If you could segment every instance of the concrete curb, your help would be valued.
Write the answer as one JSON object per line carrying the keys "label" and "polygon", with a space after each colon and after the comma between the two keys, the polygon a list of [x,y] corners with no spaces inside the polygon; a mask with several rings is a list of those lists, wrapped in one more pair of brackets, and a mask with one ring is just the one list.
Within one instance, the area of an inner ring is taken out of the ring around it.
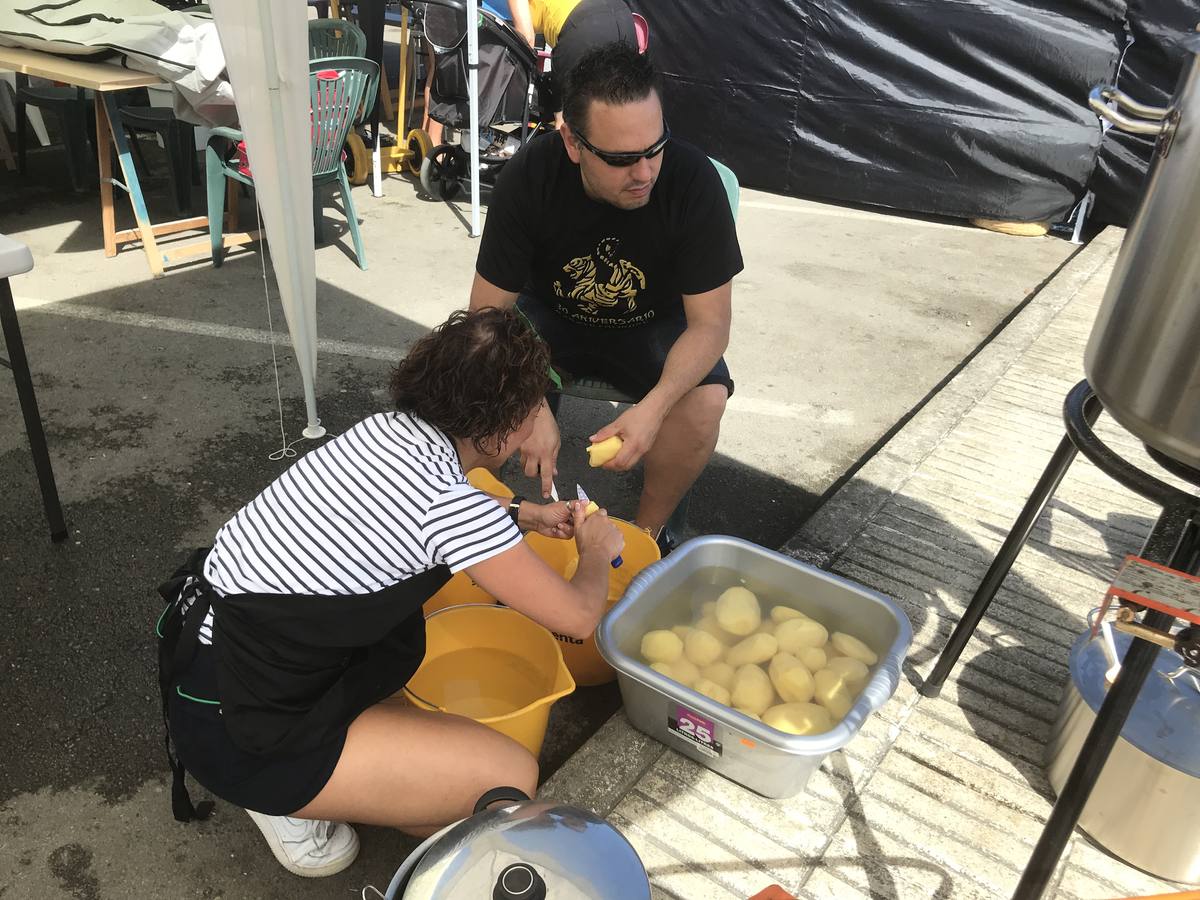
{"label": "concrete curb", "polygon": [[[1102,266],[1118,252],[1123,231],[1109,227],[1075,256],[1031,299],[1023,310],[870,460],[808,520],[807,524],[780,549],[784,552],[811,565],[828,568],[906,481],[951,429],[979,402]],[[592,810],[602,816],[608,815],[628,790],[665,753],[666,747],[634,730],[620,710],[543,785],[538,795]],[[907,715],[917,698],[915,691],[901,702],[897,715]]]}
{"label": "concrete curb", "polygon": [[992,341],[931,399],[894,437],[808,519],[803,528],[781,548],[781,552],[821,568],[827,568],[908,479],[941,440],[977,404],[1102,266],[1119,251],[1124,230],[1109,227],[1072,258]]}

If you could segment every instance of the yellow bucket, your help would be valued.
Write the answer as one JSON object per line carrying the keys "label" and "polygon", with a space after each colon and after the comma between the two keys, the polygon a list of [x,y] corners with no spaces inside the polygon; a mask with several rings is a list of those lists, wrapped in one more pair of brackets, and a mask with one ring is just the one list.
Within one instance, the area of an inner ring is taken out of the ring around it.
{"label": "yellow bucket", "polygon": [[510,499],[514,496],[514,492],[503,483],[494,477],[488,469],[480,467],[473,469],[467,473],[467,481],[476,488],[487,493]]}
{"label": "yellow bucket", "polygon": [[465,571],[460,571],[451,577],[448,582],[423,605],[423,611],[426,618],[441,610],[449,607],[470,604],[485,604],[494,605],[499,602],[476,584]]}
{"label": "yellow bucket", "polygon": [[576,685],[564,663],[559,645],[547,630],[516,611],[498,605],[470,605],[444,608],[426,620],[426,656],[404,689],[409,700],[417,707],[464,715],[516,740],[537,757],[544,740],[551,704],[574,691]]}
{"label": "yellow bucket", "polygon": [[[480,587],[464,572],[458,572],[435,594],[423,606],[423,612],[427,618],[437,611],[451,606],[469,604],[496,604],[498,601]],[[486,468],[476,468],[467,473],[468,482],[478,489],[490,494],[511,498],[514,494],[508,487],[498,480]]]}
{"label": "yellow bucket", "polygon": [[[606,611],[620,599],[634,577],[648,565],[660,559],[659,548],[647,530],[620,519],[610,518],[611,522],[622,531],[625,541],[622,566],[610,570]],[[613,669],[601,658],[593,635],[583,640],[555,633],[554,636],[560,644],[564,660],[576,682],[583,686],[593,686],[611,682],[616,677]],[[524,537],[533,550],[553,569],[568,578],[573,575],[578,563],[577,547],[573,539],[564,540],[551,538],[532,532]]]}

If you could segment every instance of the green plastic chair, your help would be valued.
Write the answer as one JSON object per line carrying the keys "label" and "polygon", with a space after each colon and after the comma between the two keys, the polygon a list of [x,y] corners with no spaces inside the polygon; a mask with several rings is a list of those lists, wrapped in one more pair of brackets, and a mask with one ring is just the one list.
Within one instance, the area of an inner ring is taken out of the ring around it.
{"label": "green plastic chair", "polygon": [[[548,401],[552,412],[556,417],[561,396],[569,396],[582,399],[630,404],[638,403],[639,398],[630,397],[609,383],[599,378],[587,376],[573,376],[566,373],[555,373],[552,369],[551,376],[560,386],[559,390],[549,394]],[[740,200],[740,185],[734,172],[722,163],[710,157],[710,161],[718,173],[726,191],[729,204],[735,223],[738,215]],[[677,535],[683,533],[691,493],[690,489],[666,524],[668,529]]]}
{"label": "green plastic chair", "polygon": [[366,35],[358,25],[341,19],[317,19],[308,21],[309,55],[310,60],[324,59],[334,57],[364,57],[366,53]]}
{"label": "green plastic chair", "polygon": [[[339,186],[360,269],[367,270],[367,265],[355,207],[342,158],[342,150],[349,131],[368,98],[366,94],[378,85],[378,65],[367,58],[321,58],[310,63],[310,85],[312,125],[312,156],[314,229],[317,242],[323,242],[321,187],[336,182]],[[223,222],[226,178],[230,178],[252,187],[254,177],[240,171],[237,159],[229,159],[230,149],[245,138],[240,130],[221,127],[213,129],[206,153],[208,207],[213,266],[218,268],[223,260]],[[338,72],[337,78],[327,79],[318,77],[318,73],[327,70]],[[248,154],[252,171],[253,150]]]}

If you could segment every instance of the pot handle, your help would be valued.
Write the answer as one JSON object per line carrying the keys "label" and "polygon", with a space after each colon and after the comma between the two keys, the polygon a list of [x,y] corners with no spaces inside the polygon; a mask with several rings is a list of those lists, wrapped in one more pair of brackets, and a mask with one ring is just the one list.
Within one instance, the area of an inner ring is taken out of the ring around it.
{"label": "pot handle", "polygon": [[501,800],[507,800],[516,802],[529,801],[529,797],[522,790],[509,786],[495,787],[483,794],[475,804],[473,814],[477,814],[488,808],[491,804]]}
{"label": "pot handle", "polygon": [[[1147,105],[1134,100],[1111,85],[1100,85],[1093,88],[1089,94],[1088,104],[1095,113],[1122,131],[1135,134],[1158,135],[1164,132],[1170,125],[1173,111],[1171,107],[1156,107]],[[1113,109],[1107,105],[1110,100],[1119,108]]]}

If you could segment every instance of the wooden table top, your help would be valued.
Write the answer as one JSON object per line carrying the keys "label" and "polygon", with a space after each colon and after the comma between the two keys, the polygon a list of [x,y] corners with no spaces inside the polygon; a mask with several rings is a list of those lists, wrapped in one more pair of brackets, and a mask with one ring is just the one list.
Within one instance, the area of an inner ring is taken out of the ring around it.
{"label": "wooden table top", "polygon": [[0,68],[12,70],[23,74],[46,78],[101,92],[121,90],[163,84],[163,80],[156,75],[124,68],[111,62],[93,61],[85,57],[71,58],[23,48],[0,47]]}

